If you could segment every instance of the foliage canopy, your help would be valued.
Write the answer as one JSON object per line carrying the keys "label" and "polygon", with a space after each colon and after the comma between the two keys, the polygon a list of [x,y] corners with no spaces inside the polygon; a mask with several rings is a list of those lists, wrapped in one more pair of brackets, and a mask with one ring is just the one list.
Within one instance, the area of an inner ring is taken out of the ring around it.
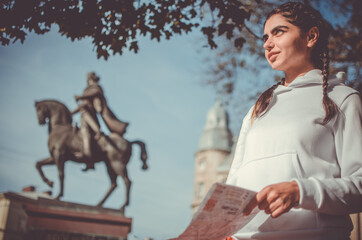
{"label": "foliage canopy", "polygon": [[[260,37],[263,33],[263,23],[266,13],[282,2],[274,0],[171,0],[5,0],[1,0],[0,15],[0,41],[3,46],[18,40],[24,42],[28,33],[33,31],[37,34],[43,34],[49,31],[53,25],[57,25],[60,33],[73,41],[85,38],[91,38],[97,52],[97,57],[107,59],[112,54],[122,54],[125,49],[138,53],[139,48],[138,42],[141,37],[159,40],[168,39],[175,35],[186,33],[196,30],[202,32],[206,38],[210,47],[215,48],[219,45],[213,56],[208,60],[209,70],[208,81],[216,86],[223,92],[230,95],[234,91],[237,72],[241,69],[257,72],[264,65],[255,58],[251,64],[246,60],[251,56],[263,56],[262,42]],[[362,85],[361,78],[362,46],[361,35],[362,23],[360,19],[362,15],[362,0],[332,0],[328,1],[310,0],[302,1],[319,9],[331,24],[332,34],[329,46],[331,58],[334,67],[346,71],[352,80],[350,84],[361,91]]]}
{"label": "foliage canopy", "polygon": [[[0,11],[0,41],[3,46],[18,40],[24,41],[28,32],[33,31],[38,34],[49,32],[53,24],[57,25],[61,34],[73,40],[91,37],[97,52],[97,57],[107,59],[110,54],[122,53],[127,48],[137,53],[138,49],[138,40],[140,36],[148,36],[159,41],[163,38],[168,39],[177,34],[187,33],[199,27],[204,17],[205,8],[209,8],[213,18],[218,18],[218,24],[213,20],[211,24],[199,28],[207,38],[209,44],[212,48],[216,47],[214,37],[217,32],[220,36],[225,33],[230,40],[235,29],[241,30],[250,16],[250,9],[242,1],[234,0],[225,1],[221,0],[176,0],[172,1],[164,0],[147,1],[135,0],[2,0]],[[245,38],[239,37],[235,42],[235,46],[242,46]]]}

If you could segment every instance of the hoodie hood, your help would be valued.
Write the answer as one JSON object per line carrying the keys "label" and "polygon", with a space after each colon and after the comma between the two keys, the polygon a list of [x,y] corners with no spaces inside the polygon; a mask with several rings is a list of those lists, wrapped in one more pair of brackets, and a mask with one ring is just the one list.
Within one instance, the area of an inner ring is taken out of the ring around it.
{"label": "hoodie hood", "polygon": [[[305,75],[298,77],[294,80],[287,86],[280,85],[275,89],[274,93],[276,94],[292,90],[293,88],[297,88],[304,87],[312,85],[322,85],[323,83],[323,78],[322,71],[319,69],[313,69],[305,74]],[[345,82],[346,78],[346,74],[343,72],[339,72],[335,75],[333,75],[329,77],[328,82],[328,86],[331,87]]]}

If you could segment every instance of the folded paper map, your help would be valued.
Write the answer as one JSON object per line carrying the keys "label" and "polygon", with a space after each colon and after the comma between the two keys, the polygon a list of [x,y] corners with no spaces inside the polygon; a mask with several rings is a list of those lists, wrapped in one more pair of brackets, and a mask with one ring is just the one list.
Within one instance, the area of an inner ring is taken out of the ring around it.
{"label": "folded paper map", "polygon": [[255,195],[257,193],[252,191],[238,187],[219,183],[215,183],[211,188],[196,213],[190,224],[186,229],[179,237],[171,239],[169,240],[222,240],[234,234],[254,218],[256,214],[260,211],[257,207],[254,209],[251,214],[247,216],[243,216],[243,211],[245,207]]}

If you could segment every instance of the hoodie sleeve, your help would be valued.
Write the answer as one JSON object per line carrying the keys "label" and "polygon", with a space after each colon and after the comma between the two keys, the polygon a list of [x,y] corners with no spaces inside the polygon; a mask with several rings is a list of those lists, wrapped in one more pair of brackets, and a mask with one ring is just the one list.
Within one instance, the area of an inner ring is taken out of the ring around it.
{"label": "hoodie sleeve", "polygon": [[306,179],[296,179],[300,189],[300,198],[299,207],[329,214],[348,214],[362,211],[362,113],[361,100],[358,93],[353,93],[346,97],[340,106],[340,113],[334,125],[335,143],[336,154],[341,171],[341,177],[330,179],[318,179],[313,177]]}

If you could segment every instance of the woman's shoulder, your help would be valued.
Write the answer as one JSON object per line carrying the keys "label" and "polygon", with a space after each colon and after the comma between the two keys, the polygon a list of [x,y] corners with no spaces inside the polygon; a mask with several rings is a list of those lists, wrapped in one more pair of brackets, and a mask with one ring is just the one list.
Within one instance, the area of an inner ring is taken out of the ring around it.
{"label": "woman's shoulder", "polygon": [[352,95],[359,95],[360,93],[356,90],[350,87],[343,84],[340,85],[334,86],[331,92],[328,93],[328,96],[340,107],[343,102],[349,97]]}
{"label": "woman's shoulder", "polygon": [[348,86],[344,83],[346,78],[345,73],[339,72],[341,73],[336,74],[334,79],[329,79],[330,84],[328,96],[339,106],[350,96],[355,94],[359,95],[360,93],[356,90],[351,87]]}

